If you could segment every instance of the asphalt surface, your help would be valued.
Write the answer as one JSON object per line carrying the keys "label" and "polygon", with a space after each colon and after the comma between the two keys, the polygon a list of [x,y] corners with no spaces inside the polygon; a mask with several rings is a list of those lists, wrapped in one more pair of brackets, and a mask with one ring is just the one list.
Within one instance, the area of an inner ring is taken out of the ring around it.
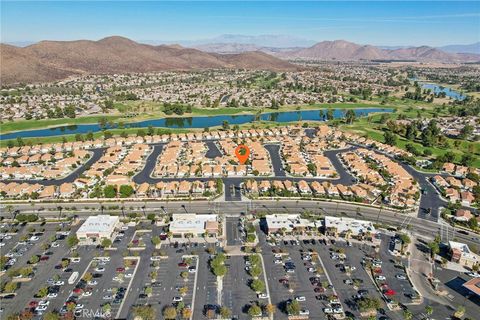
{"label": "asphalt surface", "polygon": [[26,182],[34,184],[35,183],[46,186],[54,185],[58,186],[64,183],[72,183],[83,174],[83,172],[87,170],[91,165],[99,160],[102,156],[106,148],[89,149],[93,154],[84,164],[79,167],[73,172],[67,176],[63,178],[54,180],[27,180],[23,179],[5,180],[0,180],[5,183],[13,182],[22,183]]}
{"label": "asphalt surface", "polygon": [[279,144],[268,144],[264,145],[265,149],[269,152],[272,166],[274,173],[275,176],[279,177],[279,176],[283,177],[287,175],[286,174],[283,167],[283,163],[280,154],[280,148],[281,148]]}
{"label": "asphalt surface", "polygon": [[[283,167],[279,151],[281,146],[273,144],[264,145],[270,155],[275,176],[263,177],[222,177],[225,187],[225,201],[241,201],[241,193],[240,184],[247,178],[257,180],[290,180],[295,181],[304,180],[308,182],[317,181],[329,181],[334,184],[351,185],[355,183],[355,179],[347,170],[338,159],[337,155],[359,147],[364,147],[366,146],[356,145],[347,149],[326,151],[324,152],[325,156],[329,158],[339,175],[338,179],[305,178],[301,177],[287,177]],[[438,221],[440,214],[440,208],[446,206],[448,203],[441,199],[434,187],[428,180],[436,174],[422,173],[417,171],[408,165],[403,163],[399,164],[412,175],[424,192],[420,200],[420,208],[418,211],[418,217],[427,220],[434,221]],[[163,149],[164,143],[152,144],[153,149],[150,155],[148,155],[143,169],[133,177],[133,181],[138,184],[146,182],[152,184],[162,181],[196,180],[205,181],[217,178],[201,178],[197,177],[179,178],[153,178],[151,175],[157,163],[157,160]],[[105,148],[92,149],[93,155],[87,162],[87,163],[65,178],[58,180],[39,180],[37,182],[43,185],[59,185],[66,182],[73,182],[93,163],[97,161],[102,155]],[[204,141],[208,148],[207,157],[211,158],[222,155],[213,140]],[[14,182],[33,182],[30,180],[7,180]],[[390,154],[375,150],[377,152],[393,158]],[[426,212],[431,207],[431,214]]]}
{"label": "asphalt surface", "polygon": [[[284,212],[299,213],[306,211],[310,211],[333,216],[348,216],[354,218],[372,221],[405,228],[409,226],[411,231],[419,233],[426,237],[434,238],[440,231],[440,224],[435,222],[391,211],[386,208],[381,209],[372,207],[361,206],[357,204],[341,202],[298,200],[254,200],[250,201],[220,201],[216,202],[206,201],[180,201],[172,202],[152,201],[148,202],[142,201],[127,201],[123,203],[126,209],[131,207],[138,211],[144,206],[146,212],[166,213],[183,213],[187,212],[198,213],[211,213],[215,210],[225,215],[237,216],[246,212],[255,212],[280,213]],[[58,217],[58,203],[38,203],[34,210],[29,202],[14,205],[21,212],[36,212],[45,217]],[[76,209],[66,211],[65,204],[63,214],[76,214],[80,216],[90,216],[93,209],[96,214],[102,206],[107,207],[108,203],[100,203],[96,202],[77,203],[70,205]],[[453,236],[459,241],[472,245],[479,246],[480,242],[477,237],[454,232]],[[11,218],[7,210],[1,207],[0,216]],[[104,210],[105,213],[111,212],[121,213],[120,209],[115,210]],[[360,216],[356,211],[360,207]],[[119,205],[117,202],[111,205]]]}

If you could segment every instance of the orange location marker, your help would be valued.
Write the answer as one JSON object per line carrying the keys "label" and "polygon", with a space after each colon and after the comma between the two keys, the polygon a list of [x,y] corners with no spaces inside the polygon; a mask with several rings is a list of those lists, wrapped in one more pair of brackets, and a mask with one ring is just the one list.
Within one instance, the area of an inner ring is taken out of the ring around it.
{"label": "orange location marker", "polygon": [[248,147],[244,145],[239,145],[235,150],[235,154],[241,164],[243,164],[247,161],[249,157],[250,151]]}

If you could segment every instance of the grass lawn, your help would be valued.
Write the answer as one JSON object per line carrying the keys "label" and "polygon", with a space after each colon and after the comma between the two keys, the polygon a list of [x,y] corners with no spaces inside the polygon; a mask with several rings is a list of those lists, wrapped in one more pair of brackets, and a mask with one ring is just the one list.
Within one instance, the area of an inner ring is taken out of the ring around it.
{"label": "grass lawn", "polygon": [[[448,150],[456,154],[456,161],[459,161],[464,153],[469,153],[469,146],[473,144],[473,155],[480,155],[480,142],[461,141],[460,147],[454,147],[454,139],[448,139],[452,148],[444,149],[437,147],[425,147],[420,143],[408,140],[398,135],[397,136],[397,146],[405,150],[407,144],[411,144],[422,153],[426,149],[430,149],[434,157],[445,154]],[[374,115],[372,123],[367,122],[366,119],[360,119],[352,125],[342,125],[341,128],[350,131],[364,135],[376,141],[384,143],[384,133],[381,129],[381,125],[375,122],[376,118],[380,118],[380,115]],[[480,156],[477,156],[473,163],[474,167],[480,168]]]}
{"label": "grass lawn", "polygon": [[[29,138],[23,138],[23,142],[34,145],[39,144],[56,143],[63,142],[65,138],[69,142],[75,141],[75,137],[74,133],[69,135],[63,135],[47,137]],[[117,136],[124,132],[125,132],[129,135],[136,135],[139,129],[143,129],[146,133],[147,128],[127,128],[123,129],[112,129],[107,131]],[[161,134],[176,133],[184,133],[201,130],[203,129],[182,129],[172,128],[174,129],[166,128],[158,128],[162,130]],[[102,131],[93,133],[94,138],[102,138],[104,133]],[[0,140],[0,147],[6,147],[9,140]],[[155,129],[155,134],[157,133],[157,129]],[[12,140],[16,143],[15,139]]]}
{"label": "grass lawn", "polygon": [[[23,120],[5,123],[0,125],[1,133],[5,134],[14,131],[19,131],[71,125],[86,124],[93,124],[98,123],[100,119],[104,117],[109,121],[117,123],[121,121],[125,123],[134,122],[150,119],[174,117],[210,116],[221,115],[250,114],[254,114],[260,111],[261,113],[280,112],[304,110],[317,110],[325,108],[341,109],[350,108],[395,108],[392,106],[385,106],[377,104],[361,103],[341,103],[333,104],[293,105],[282,106],[278,110],[269,108],[249,107],[229,108],[225,107],[213,109],[194,107],[192,109],[192,113],[181,115],[167,115],[161,110],[162,104],[154,102],[126,101],[128,102],[116,103],[116,107],[120,113],[109,115],[101,115],[81,117],[72,119],[53,119],[31,120]],[[125,116],[125,114],[134,114],[138,112],[141,115],[129,116]]]}
{"label": "grass lawn", "polygon": [[2,133],[6,133],[14,131],[19,131],[52,127],[61,126],[71,125],[86,124],[98,123],[99,120],[104,117],[109,121],[113,121],[117,120],[122,117],[118,115],[109,115],[103,116],[97,115],[99,116],[90,116],[82,117],[71,119],[70,118],[66,119],[53,119],[31,120],[24,120],[11,122],[7,122],[0,125],[0,130]]}

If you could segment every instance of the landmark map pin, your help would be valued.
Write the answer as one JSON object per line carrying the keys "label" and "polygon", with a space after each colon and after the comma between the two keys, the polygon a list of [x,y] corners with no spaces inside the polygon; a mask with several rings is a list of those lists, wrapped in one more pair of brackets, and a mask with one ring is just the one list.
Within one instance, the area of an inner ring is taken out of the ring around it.
{"label": "landmark map pin", "polygon": [[250,151],[248,147],[244,145],[239,145],[235,150],[235,154],[241,164],[243,164],[247,161],[249,157]]}

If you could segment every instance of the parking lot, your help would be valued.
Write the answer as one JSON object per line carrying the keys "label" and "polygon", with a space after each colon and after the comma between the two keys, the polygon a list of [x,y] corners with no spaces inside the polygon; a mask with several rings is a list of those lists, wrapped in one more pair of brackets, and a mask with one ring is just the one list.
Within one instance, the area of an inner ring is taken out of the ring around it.
{"label": "parking lot", "polygon": [[222,305],[232,310],[232,314],[239,319],[245,319],[249,318],[246,314],[249,305],[257,301],[257,294],[249,287],[249,283],[254,279],[247,273],[246,269],[245,258],[242,256],[233,256],[228,258],[226,263],[228,270],[223,280],[223,286]]}

